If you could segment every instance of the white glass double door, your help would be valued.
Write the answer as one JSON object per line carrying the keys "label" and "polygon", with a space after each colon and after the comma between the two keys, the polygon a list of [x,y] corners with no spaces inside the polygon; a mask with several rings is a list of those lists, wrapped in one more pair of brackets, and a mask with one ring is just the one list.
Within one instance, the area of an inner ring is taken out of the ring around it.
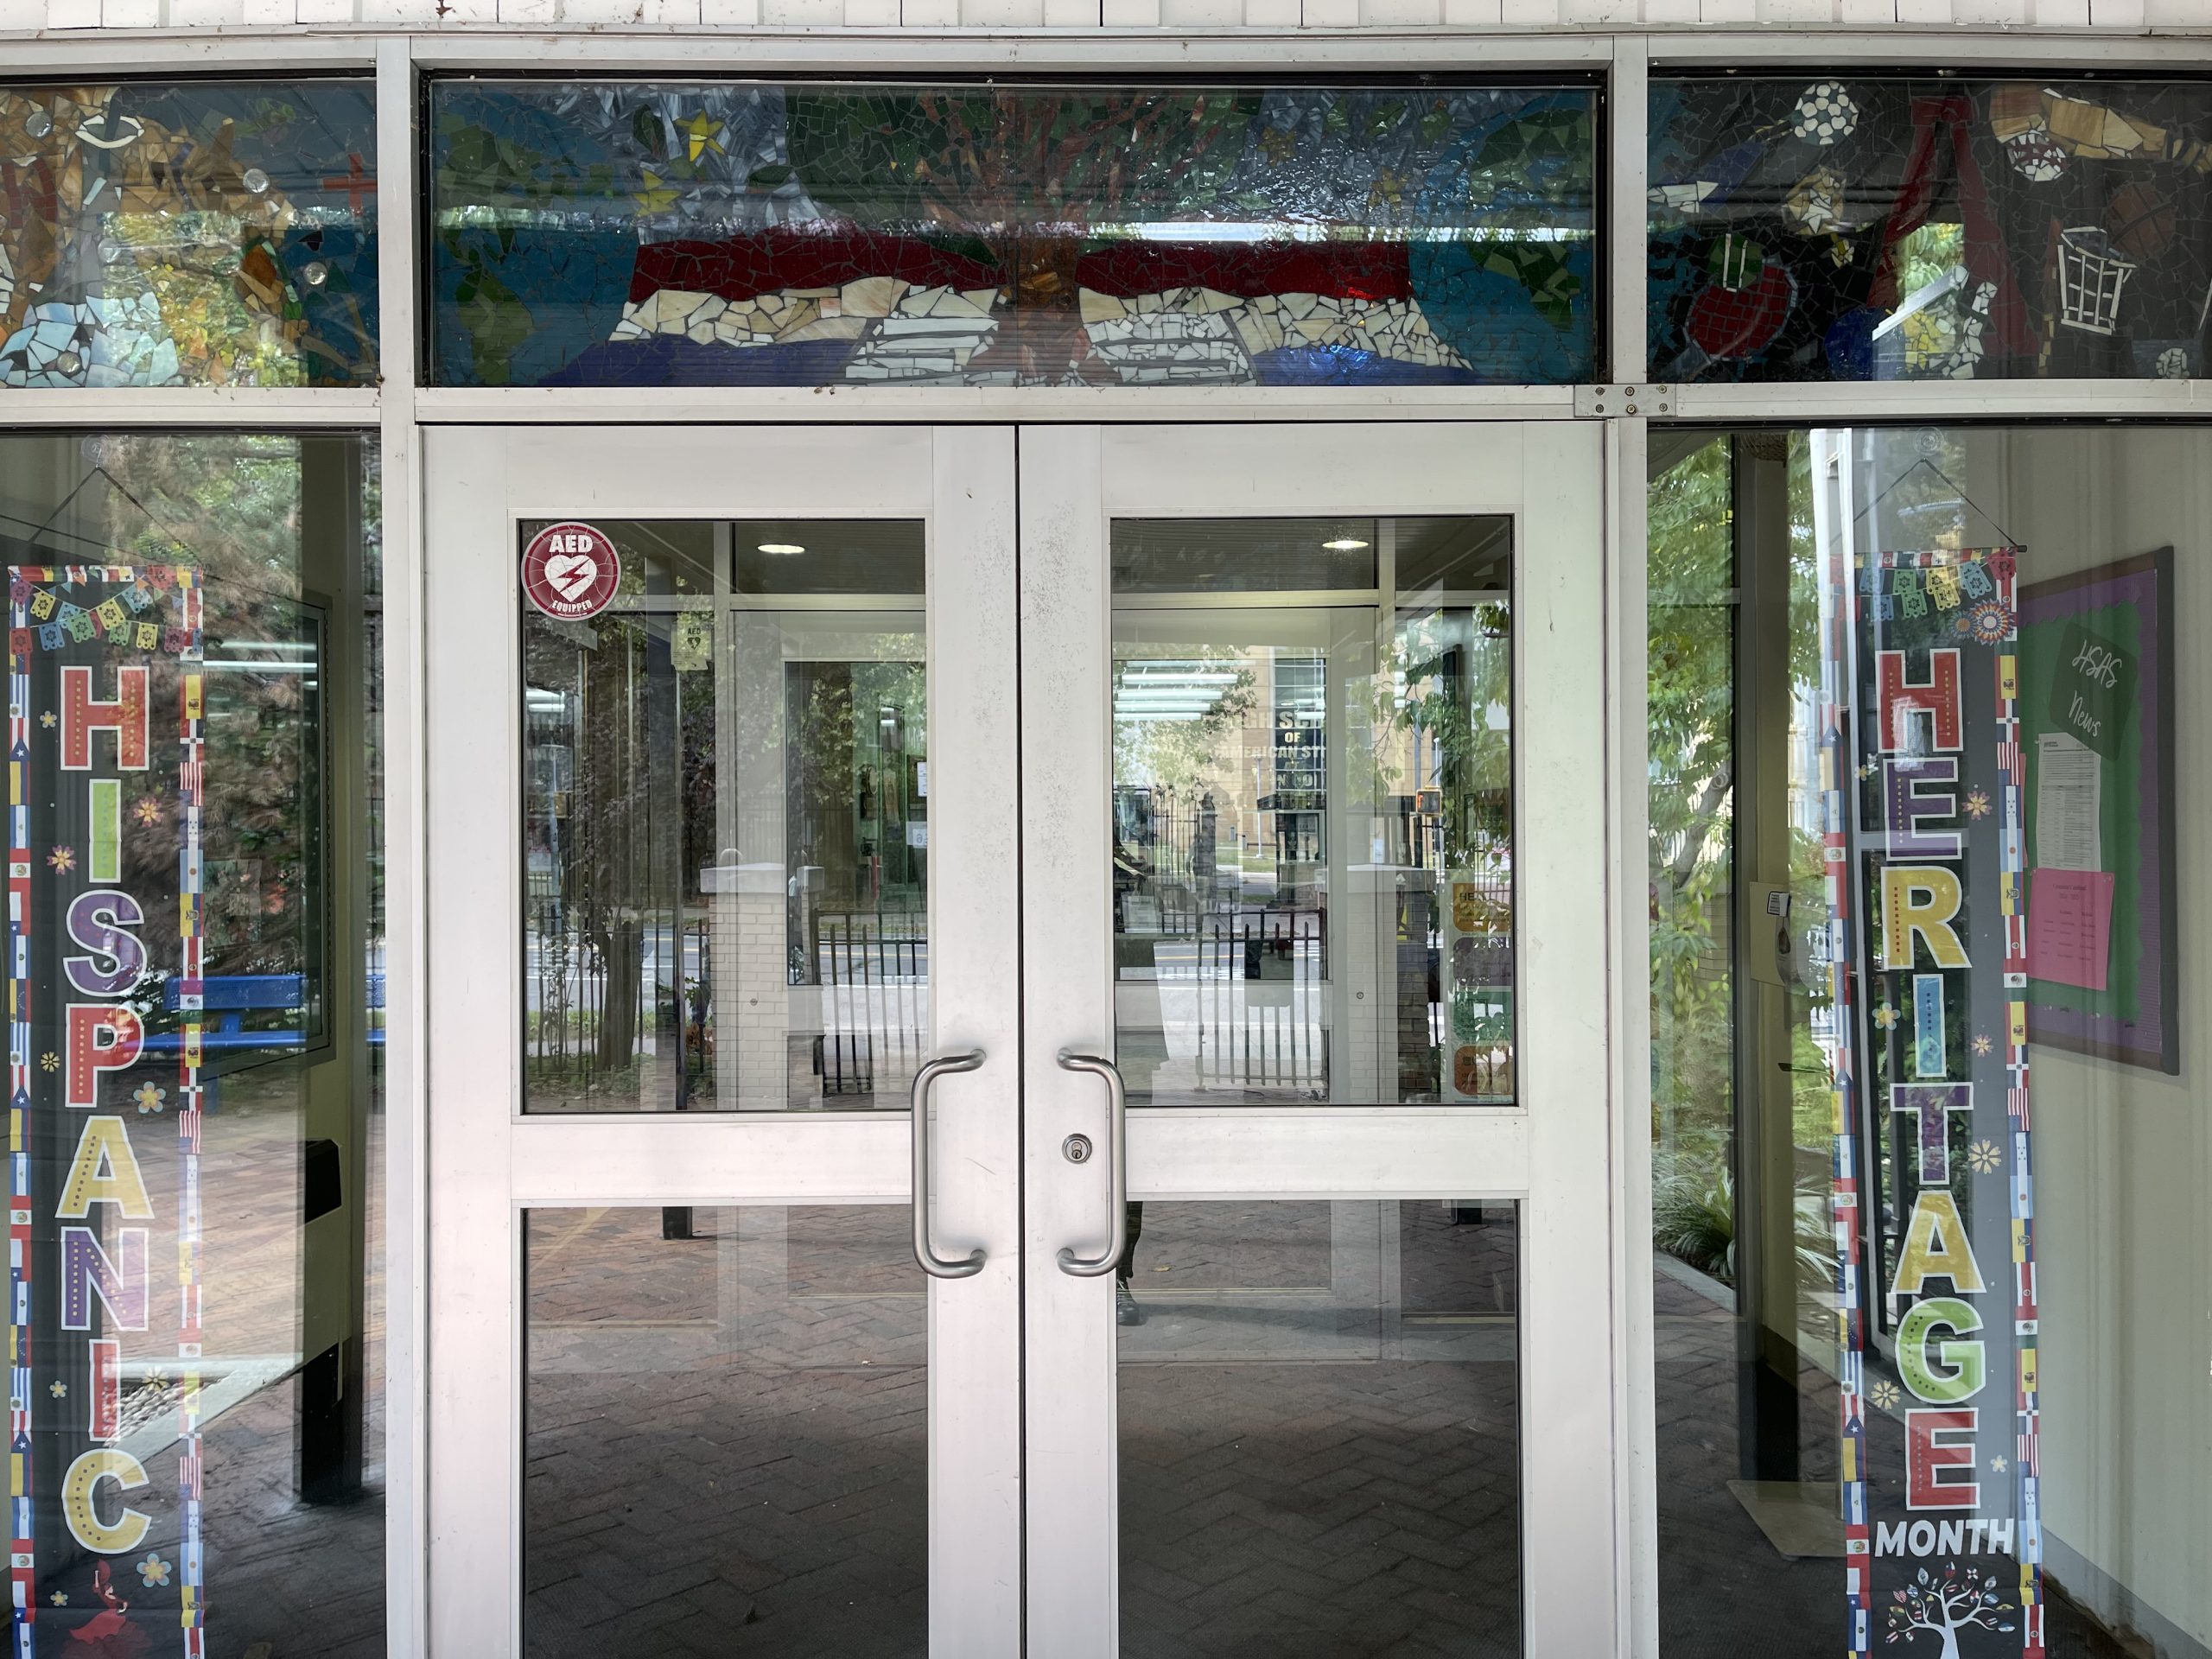
{"label": "white glass double door", "polygon": [[[849,1654],[1609,1653],[1625,1650],[1630,1495],[1609,993],[1605,490],[1597,428],[1569,423],[433,429],[427,437],[430,1035],[429,1622],[437,1655]],[[523,550],[555,524],[621,575],[594,614],[550,616],[522,591]]]}

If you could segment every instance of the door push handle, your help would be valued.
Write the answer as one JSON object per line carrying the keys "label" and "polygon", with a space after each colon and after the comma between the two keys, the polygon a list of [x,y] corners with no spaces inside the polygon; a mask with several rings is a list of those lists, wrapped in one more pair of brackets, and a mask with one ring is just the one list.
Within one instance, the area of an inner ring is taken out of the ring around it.
{"label": "door push handle", "polygon": [[1107,1157],[1110,1205],[1108,1241],[1102,1254],[1090,1258],[1077,1256],[1071,1247],[1063,1247],[1057,1255],[1061,1271],[1075,1276],[1096,1277],[1114,1270],[1125,1249],[1128,1232],[1126,1147],[1126,1099],[1123,1082],[1114,1063],[1102,1057],[1063,1051],[1057,1058],[1062,1070],[1095,1074],[1105,1081],[1109,1096]]}
{"label": "door push handle", "polygon": [[943,1279],[965,1278],[979,1272],[986,1261],[986,1251],[978,1246],[963,1258],[949,1259],[937,1255],[931,1243],[930,1219],[931,1176],[931,1134],[927,1114],[930,1095],[938,1078],[946,1074],[973,1071],[983,1065],[986,1055],[979,1049],[943,1056],[928,1061],[917,1071],[910,1092],[912,1143],[912,1220],[913,1252],[918,1263],[928,1274]]}

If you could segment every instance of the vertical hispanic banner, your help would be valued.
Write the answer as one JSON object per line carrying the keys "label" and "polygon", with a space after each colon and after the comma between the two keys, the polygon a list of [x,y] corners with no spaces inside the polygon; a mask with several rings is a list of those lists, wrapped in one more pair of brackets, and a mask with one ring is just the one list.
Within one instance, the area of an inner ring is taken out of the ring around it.
{"label": "vertical hispanic banner", "polygon": [[2034,1268],[2025,1020],[2026,935],[2014,549],[1830,555],[1823,587],[1822,737],[1825,840],[1834,957],[1834,1211],[1839,1262],[1842,1497],[1852,1654],[1896,1644],[1955,1659],[2002,1653],[2043,1654]]}
{"label": "vertical hispanic banner", "polygon": [[191,1659],[201,1654],[200,1185],[202,1031],[200,819],[203,683],[199,573],[161,564],[10,567],[9,850],[10,1569],[16,1659],[122,1659],[180,1648]]}

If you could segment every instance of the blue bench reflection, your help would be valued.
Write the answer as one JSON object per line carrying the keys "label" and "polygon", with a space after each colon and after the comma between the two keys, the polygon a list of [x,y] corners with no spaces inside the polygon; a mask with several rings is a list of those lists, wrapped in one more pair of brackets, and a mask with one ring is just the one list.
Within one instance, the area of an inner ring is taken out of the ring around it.
{"label": "blue bench reflection", "polygon": [[[305,1001],[305,977],[301,974],[210,976],[203,980],[203,1052],[219,1052],[251,1049],[297,1050],[307,1046],[307,1034],[297,1029],[246,1029],[245,1016],[252,1013],[298,1012]],[[182,1031],[149,1033],[142,1043],[144,1052],[173,1053],[181,1052],[184,1040]],[[385,1006],[385,975],[374,971],[367,978],[367,1005],[372,1014],[381,1013]],[[163,1007],[170,1014],[181,1012],[181,981],[172,977],[163,986]],[[371,1046],[382,1046],[385,1039],[381,1020],[373,1020],[367,1036]]]}

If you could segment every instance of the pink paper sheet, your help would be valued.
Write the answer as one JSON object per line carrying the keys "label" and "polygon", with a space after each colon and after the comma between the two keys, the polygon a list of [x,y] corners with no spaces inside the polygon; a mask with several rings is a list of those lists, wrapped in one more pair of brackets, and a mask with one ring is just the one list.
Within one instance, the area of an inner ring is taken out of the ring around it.
{"label": "pink paper sheet", "polygon": [[2031,872],[2029,901],[2029,959],[2031,976],[2100,992],[2106,990],[2116,877],[2111,873],[2037,868]]}

